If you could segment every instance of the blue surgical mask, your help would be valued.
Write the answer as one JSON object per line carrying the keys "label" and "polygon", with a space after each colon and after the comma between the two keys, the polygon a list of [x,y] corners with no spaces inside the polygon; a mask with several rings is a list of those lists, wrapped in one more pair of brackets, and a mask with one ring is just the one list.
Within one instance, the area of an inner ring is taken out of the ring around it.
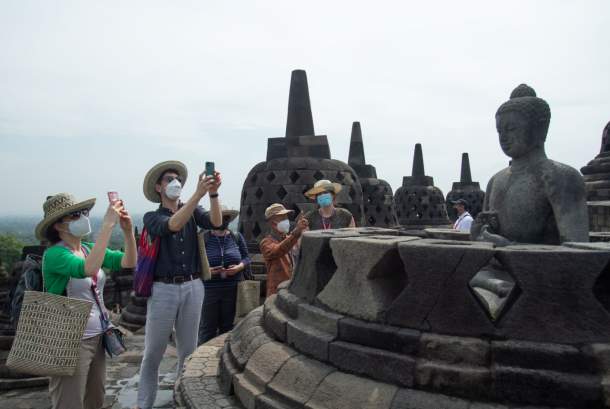
{"label": "blue surgical mask", "polygon": [[328,207],[332,205],[333,199],[331,193],[324,193],[319,195],[318,195],[316,199],[318,204],[322,207]]}

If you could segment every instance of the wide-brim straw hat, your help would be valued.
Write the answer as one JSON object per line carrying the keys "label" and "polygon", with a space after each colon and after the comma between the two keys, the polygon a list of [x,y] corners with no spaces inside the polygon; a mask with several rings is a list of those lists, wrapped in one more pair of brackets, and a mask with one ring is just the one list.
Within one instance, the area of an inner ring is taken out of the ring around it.
{"label": "wide-brim straw hat", "polygon": [[305,192],[305,196],[311,199],[315,199],[318,194],[328,192],[334,193],[335,195],[339,193],[342,189],[342,184],[332,182],[328,180],[318,180],[311,189]]}
{"label": "wide-brim straw hat", "polygon": [[144,179],[143,186],[143,191],[146,198],[153,203],[161,203],[161,198],[155,187],[159,179],[163,173],[169,170],[175,170],[178,174],[182,181],[184,187],[188,174],[186,166],[181,161],[166,161],[155,165],[149,170]]}
{"label": "wide-brim straw hat", "polygon": [[35,234],[38,240],[42,240],[47,239],[47,233],[49,228],[64,217],[71,213],[83,210],[89,210],[95,205],[96,199],[93,198],[78,202],[73,195],[66,193],[61,193],[47,197],[47,199],[43,205],[44,217],[42,221],[38,223],[35,230]]}
{"label": "wide-brim straw hat", "polygon": [[225,218],[223,217],[229,216],[229,223],[236,219],[239,214],[239,211],[235,210],[225,209],[223,210],[222,211],[222,217]]}
{"label": "wide-brim straw hat", "polygon": [[289,214],[294,213],[294,210],[290,210],[286,209],[283,205],[278,203],[275,203],[271,205],[265,210],[265,219],[268,220],[272,217],[280,215],[285,215]]}

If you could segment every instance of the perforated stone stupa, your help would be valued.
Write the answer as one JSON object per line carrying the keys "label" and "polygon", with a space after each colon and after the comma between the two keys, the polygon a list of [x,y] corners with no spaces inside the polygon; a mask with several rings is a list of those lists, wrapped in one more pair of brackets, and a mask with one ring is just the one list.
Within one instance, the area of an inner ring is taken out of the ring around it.
{"label": "perforated stone stupa", "polygon": [[400,225],[412,229],[421,229],[426,227],[439,226],[447,226],[451,224],[448,218],[444,195],[440,189],[434,186],[433,177],[425,175],[422,149],[421,144],[415,144],[415,149],[412,172],[412,176],[407,176],[403,177],[403,183],[401,187],[397,189],[394,198],[396,214]]}
{"label": "perforated stone stupa", "polygon": [[580,169],[584,176],[587,195],[590,224],[590,230],[594,232],[610,232],[610,121],[605,127],[602,134],[602,140],[600,153],[585,166]]}
{"label": "perforated stone stupa", "polygon": [[461,172],[460,181],[452,184],[452,189],[447,195],[446,205],[449,218],[454,222],[457,218],[456,210],[453,207],[452,201],[463,199],[467,201],[470,207],[468,210],[472,217],[476,218],[477,214],[482,210],[485,192],[480,189],[479,182],[473,182],[472,179],[470,167],[469,156],[467,152],[462,154]]}
{"label": "perforated stone stupa", "polygon": [[360,122],[353,122],[352,127],[348,162],[349,166],[353,168],[358,176],[363,190],[363,199],[364,221],[367,226],[388,227],[396,227],[397,221],[394,209],[392,188],[387,181],[377,178],[376,168],[372,165],[366,163],[361,129]]}
{"label": "perforated stone stupa", "polygon": [[295,214],[307,211],[315,207],[314,203],[303,195],[318,180],[325,179],[342,184],[343,188],[337,197],[338,206],[348,209],[353,215],[357,225],[361,225],[363,212],[362,207],[362,189],[355,171],[345,163],[331,158],[327,135],[315,135],[306,74],[304,70],[294,70],[292,74],[288,106],[288,113],[285,137],[268,139],[267,161],[259,163],[250,171],[243,185],[240,212],[240,229],[252,251],[258,252],[258,242],[264,234],[266,224],[263,211],[272,203],[283,203],[286,208],[295,210]]}

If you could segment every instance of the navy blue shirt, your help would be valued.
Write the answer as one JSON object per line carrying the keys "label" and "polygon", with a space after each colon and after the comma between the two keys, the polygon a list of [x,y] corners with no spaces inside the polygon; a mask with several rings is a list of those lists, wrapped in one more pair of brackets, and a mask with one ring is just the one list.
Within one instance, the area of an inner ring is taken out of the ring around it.
{"label": "navy blue shirt", "polygon": [[197,206],[189,220],[179,232],[172,232],[169,228],[169,220],[175,212],[161,206],[157,210],[146,213],[143,219],[145,227],[152,238],[161,237],[160,246],[155,268],[155,278],[194,275],[200,276],[200,261],[197,238],[197,226],[206,229],[211,229],[212,225],[208,213],[201,206]]}
{"label": "navy blue shirt", "polygon": [[250,260],[245,240],[240,233],[231,233],[221,237],[212,234],[206,231],[205,238],[206,251],[210,267],[222,266],[226,268],[232,265],[237,265],[243,261],[245,269],[234,275],[223,279],[218,275],[212,275],[212,279],[204,282],[206,288],[211,287],[217,287],[231,285],[236,285],[238,281],[243,280],[244,276],[243,273],[250,269]]}

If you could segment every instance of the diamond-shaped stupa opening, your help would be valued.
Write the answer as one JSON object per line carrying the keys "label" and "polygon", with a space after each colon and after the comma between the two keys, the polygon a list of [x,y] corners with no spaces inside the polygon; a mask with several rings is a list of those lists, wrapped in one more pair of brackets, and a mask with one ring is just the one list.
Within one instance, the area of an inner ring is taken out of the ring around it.
{"label": "diamond-shaped stupa opening", "polygon": [[494,258],[490,263],[482,268],[469,282],[469,287],[479,304],[483,309],[488,317],[494,324],[498,323],[501,318],[511,307],[520,295],[521,291],[514,277],[502,266],[498,260]]}
{"label": "diamond-shaped stupa opening", "polygon": [[284,187],[282,186],[280,186],[280,187],[276,193],[278,197],[282,200],[283,200],[288,193]]}

